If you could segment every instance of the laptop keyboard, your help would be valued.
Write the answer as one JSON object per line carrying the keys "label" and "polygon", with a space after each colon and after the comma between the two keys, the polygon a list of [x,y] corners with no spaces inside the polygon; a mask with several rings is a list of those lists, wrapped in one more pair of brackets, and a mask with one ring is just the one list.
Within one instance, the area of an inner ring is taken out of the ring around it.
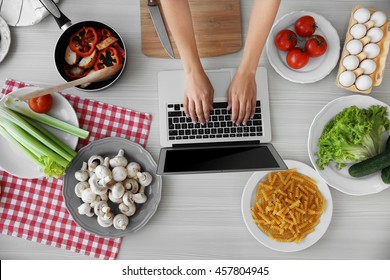
{"label": "laptop keyboard", "polygon": [[260,101],[257,101],[255,114],[253,119],[249,120],[246,125],[240,125],[238,126],[231,121],[231,112],[227,110],[227,102],[215,102],[213,105],[213,109],[210,113],[210,120],[203,125],[199,123],[194,124],[191,118],[187,118],[183,109],[183,104],[168,104],[168,123],[169,129],[168,134],[169,140],[207,139],[218,138],[227,138],[248,137],[263,136]]}

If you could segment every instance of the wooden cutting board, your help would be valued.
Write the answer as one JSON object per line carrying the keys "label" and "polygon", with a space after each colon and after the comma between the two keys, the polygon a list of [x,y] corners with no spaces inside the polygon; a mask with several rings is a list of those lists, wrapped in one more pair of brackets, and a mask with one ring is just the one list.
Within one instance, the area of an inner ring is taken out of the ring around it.
{"label": "wooden cutting board", "polygon": [[[240,50],[242,46],[241,17],[240,0],[188,0],[190,6],[197,45],[200,57],[218,56],[236,52]],[[147,6],[147,0],[140,0],[141,16],[141,26],[142,48],[143,53],[147,56],[154,57],[169,57],[162,46],[160,42],[152,22]],[[164,13],[159,3],[160,9],[176,58],[180,58],[176,45],[165,20]]]}

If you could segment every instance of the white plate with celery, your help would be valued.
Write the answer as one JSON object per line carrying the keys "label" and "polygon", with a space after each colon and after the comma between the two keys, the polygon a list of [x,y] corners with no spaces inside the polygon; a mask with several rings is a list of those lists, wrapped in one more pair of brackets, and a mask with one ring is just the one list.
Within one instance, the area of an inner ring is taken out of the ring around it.
{"label": "white plate with celery", "polygon": [[[62,165],[70,164],[71,159],[76,155],[75,149],[78,142],[78,138],[84,133],[83,138],[87,136],[87,132],[79,129],[79,124],[77,116],[73,108],[64,96],[59,93],[52,94],[53,100],[53,106],[47,114],[39,114],[32,112],[28,106],[27,102],[19,101],[9,103],[4,101],[8,99],[9,102],[14,97],[23,95],[39,89],[36,87],[24,87],[9,94],[8,97],[4,96],[0,102],[0,146],[2,151],[0,159],[0,168],[17,177],[30,179],[34,178],[51,177],[61,177],[61,173],[52,176],[50,172],[44,171],[44,168],[48,166],[48,161],[57,161],[39,148],[39,136],[34,137],[31,132],[25,129],[20,130],[20,125],[18,125],[18,118],[24,118],[24,121],[29,120],[47,129],[53,135],[57,138],[56,143],[57,147],[51,150],[62,149],[56,153],[64,153],[65,161],[62,157]],[[43,165],[36,160],[39,156],[45,162]],[[46,121],[53,122],[51,125],[41,123]],[[44,143],[47,148],[54,142]],[[17,118],[12,117],[12,112],[17,114]],[[4,107],[12,110],[6,112]],[[57,125],[63,129],[53,128]],[[27,114],[30,118],[26,118]],[[62,169],[65,170],[67,166]],[[42,136],[47,139],[48,137]],[[17,125],[15,130],[15,124]],[[40,120],[40,122],[35,121]]]}
{"label": "white plate with celery", "polygon": [[[349,167],[355,163],[371,157],[376,153],[380,153],[384,151],[387,138],[389,137],[389,125],[374,125],[375,129],[358,129],[358,124],[362,124],[371,122],[372,118],[363,119],[363,116],[352,110],[347,113],[339,114],[345,109],[354,106],[360,109],[368,109],[375,104],[387,109],[387,113],[390,113],[390,106],[370,96],[356,95],[349,96],[338,98],[330,102],[317,114],[312,123],[309,131],[308,142],[308,151],[311,162],[321,177],[332,187],[347,194],[354,195],[366,195],[380,192],[389,187],[390,185],[383,182],[380,171],[361,177],[352,177],[349,173]],[[334,124],[328,127],[327,137],[325,136],[324,129],[329,122],[335,119],[336,115],[340,116]],[[356,140],[356,145],[350,145],[350,141],[344,141],[345,135]],[[384,124],[389,117],[384,113],[384,117],[378,119],[379,124]],[[376,131],[381,137],[374,137]],[[358,137],[365,140],[357,141]],[[343,140],[338,142],[338,137]]]}

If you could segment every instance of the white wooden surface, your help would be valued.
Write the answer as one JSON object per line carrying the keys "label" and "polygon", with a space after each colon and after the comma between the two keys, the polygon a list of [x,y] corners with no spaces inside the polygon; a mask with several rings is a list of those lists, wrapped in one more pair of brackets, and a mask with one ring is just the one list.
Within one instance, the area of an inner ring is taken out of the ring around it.
{"label": "white wooden surface", "polygon": [[[138,232],[124,239],[117,259],[390,259],[390,189],[377,194],[361,197],[349,196],[331,188],[334,206],[333,218],[327,231],[320,241],[306,250],[295,253],[282,253],[271,250],[256,241],[247,230],[241,215],[240,202],[243,189],[251,172],[219,175],[188,175],[164,177],[162,199],[157,212],[146,226]],[[181,69],[181,62],[176,60],[148,58],[143,55],[141,49],[139,1],[111,0],[85,0],[71,1],[61,0],[60,9],[74,22],[92,19],[106,22],[117,30],[124,38],[128,51],[128,63],[124,74],[116,84],[108,89],[97,93],[86,93],[71,88],[67,92],[153,114],[153,121],[147,147],[157,161],[160,147],[157,90],[157,74],[160,70]],[[284,159],[294,159],[310,164],[307,151],[307,138],[309,126],[313,118],[324,105],[335,98],[351,94],[335,86],[336,69],[323,80],[313,84],[300,85],[289,82],[280,77],[270,65],[264,52],[259,65],[268,68],[273,134],[273,143]],[[11,28],[12,42],[10,53],[0,65],[0,85],[7,77],[34,83],[58,84],[62,81],[54,66],[53,50],[61,32],[52,17],[48,17],[39,24],[29,27]],[[336,28],[343,43],[351,10],[357,1],[348,0],[338,1],[282,0],[278,17],[295,10],[306,10],[319,13],[326,17]],[[90,259],[83,255],[1,234],[0,239],[0,259]],[[203,59],[204,68],[236,67],[240,60],[241,52],[226,56]],[[390,64],[388,59],[384,80],[381,86],[374,89],[372,96],[390,105]],[[390,16],[390,2],[386,0],[358,1],[358,4],[376,9],[383,10]],[[242,0],[243,27],[244,39],[248,27],[247,23],[252,1]]]}

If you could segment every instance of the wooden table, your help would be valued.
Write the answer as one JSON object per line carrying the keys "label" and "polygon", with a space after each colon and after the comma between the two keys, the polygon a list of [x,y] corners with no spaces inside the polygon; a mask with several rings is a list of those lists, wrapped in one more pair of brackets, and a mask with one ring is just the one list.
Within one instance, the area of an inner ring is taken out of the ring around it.
{"label": "wooden table", "polygon": [[[371,195],[358,197],[347,195],[331,188],[334,206],[333,218],[327,232],[315,245],[303,251],[295,253],[282,253],[271,250],[256,241],[247,230],[242,218],[240,204],[242,192],[251,172],[239,173],[196,175],[164,176],[162,199],[157,212],[142,230],[123,239],[118,259],[390,259],[390,190]],[[147,148],[156,160],[160,151],[157,85],[157,73],[162,70],[183,68],[180,60],[150,58],[143,55],[141,50],[139,1],[107,0],[78,0],[77,4],[72,1],[62,1],[59,6],[65,14],[75,22],[90,19],[104,21],[117,30],[125,41],[128,51],[128,64],[123,75],[115,85],[106,90],[95,93],[87,93],[72,89],[65,91],[76,95],[151,113],[153,120]],[[324,79],[313,84],[296,84],[285,80],[273,70],[264,51],[259,64],[268,68],[273,136],[272,142],[284,159],[291,159],[310,164],[307,149],[308,130],[312,120],[322,107],[335,98],[351,94],[335,86],[337,67]],[[34,83],[58,84],[63,81],[55,69],[53,51],[61,32],[52,17],[48,17],[35,26],[11,28],[12,44],[9,54],[0,65],[0,85],[7,77]],[[357,2],[352,0],[336,1],[282,0],[278,17],[295,10],[307,10],[322,14],[335,26],[343,44],[351,10]],[[83,255],[1,234],[0,239],[0,259],[90,259]],[[231,55],[202,59],[203,64],[206,69],[238,66],[242,51]],[[372,96],[390,105],[390,60],[388,60],[384,80],[381,86],[374,89]],[[390,16],[390,3],[386,0],[359,1],[360,5],[384,11]],[[241,1],[244,40],[246,35],[252,1]]]}

